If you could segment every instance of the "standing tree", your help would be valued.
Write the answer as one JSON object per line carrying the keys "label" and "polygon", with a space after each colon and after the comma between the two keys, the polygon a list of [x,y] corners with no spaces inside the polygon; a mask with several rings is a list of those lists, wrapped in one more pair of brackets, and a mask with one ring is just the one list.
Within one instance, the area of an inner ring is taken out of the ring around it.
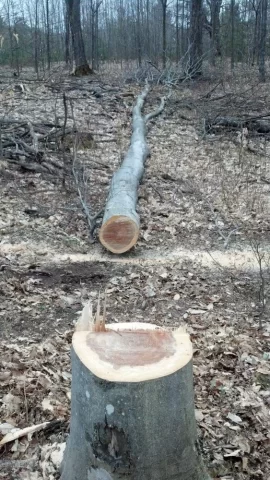
{"label": "standing tree", "polygon": [[70,51],[70,26],[67,11],[64,12],[65,24],[65,62],[67,66],[70,66],[71,62]]}
{"label": "standing tree", "polygon": [[193,78],[202,75],[202,27],[203,21],[202,0],[191,0],[190,26],[189,53],[189,60],[188,71],[189,75]]}
{"label": "standing tree", "polygon": [[75,64],[75,75],[87,75],[93,72],[92,71],[89,66],[86,59],[85,51],[82,33],[81,24],[80,0],[65,0],[66,2],[67,14],[71,32],[72,42]]}
{"label": "standing tree", "polygon": [[139,67],[141,67],[142,61],[142,47],[141,28],[141,22],[140,18],[141,14],[140,9],[140,0],[137,0],[137,51],[138,63]]}
{"label": "standing tree", "polygon": [[150,7],[149,0],[146,0],[146,49],[145,49],[149,57],[150,57],[151,48],[150,47]]}
{"label": "standing tree", "polygon": [[175,16],[176,34],[176,62],[178,62],[180,58],[180,47],[179,30],[179,13],[180,7],[179,0],[176,0],[176,11]]}
{"label": "standing tree", "polygon": [[231,70],[234,70],[235,62],[235,0],[231,0],[230,6],[231,12]]}
{"label": "standing tree", "polygon": [[38,77],[39,73],[39,54],[38,56],[39,50],[39,27],[38,4],[38,0],[35,0],[35,18],[34,37],[34,61],[35,71]]}
{"label": "standing tree", "polygon": [[253,37],[252,56],[252,65],[253,67],[255,63],[255,59],[258,58],[258,35],[259,17],[261,2],[261,0],[253,0],[252,3],[252,8],[254,11],[255,15],[254,26]]}
{"label": "standing tree", "polygon": [[50,70],[51,62],[51,55],[50,36],[50,27],[49,8],[49,0],[46,0],[46,41],[47,59],[47,64],[48,70]]}
{"label": "standing tree", "polygon": [[212,64],[215,65],[215,62],[216,56],[221,56],[220,33],[220,11],[222,3],[222,0],[211,0],[211,52]]}
{"label": "standing tree", "polygon": [[261,0],[260,7],[260,27],[259,42],[258,57],[259,73],[259,77],[261,82],[265,82],[266,80],[265,67],[265,52],[266,48],[267,26],[267,16],[268,4],[268,0]]}
{"label": "standing tree", "polygon": [[98,55],[98,35],[99,13],[99,9],[101,5],[103,0],[91,0],[91,32],[92,54],[92,65],[93,69],[98,69],[99,60]]}
{"label": "standing tree", "polygon": [[164,70],[166,68],[167,48],[167,30],[166,26],[167,8],[168,4],[167,0],[159,0],[161,1],[162,9],[162,66]]}

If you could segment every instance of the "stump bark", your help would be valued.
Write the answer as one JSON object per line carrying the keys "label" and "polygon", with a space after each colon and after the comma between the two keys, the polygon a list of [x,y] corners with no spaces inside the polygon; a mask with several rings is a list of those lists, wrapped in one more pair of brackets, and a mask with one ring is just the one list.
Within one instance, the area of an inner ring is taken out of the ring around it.
{"label": "stump bark", "polygon": [[193,395],[192,360],[192,349],[188,334],[180,330],[173,332],[143,323],[130,323],[106,326],[106,331],[93,332],[85,331],[76,331],[73,337],[72,358],[72,391],[70,435],[64,457],[62,468],[61,480],[210,480],[198,451]]}
{"label": "stump bark", "polygon": [[144,172],[144,164],[149,152],[146,141],[146,125],[149,120],[161,113],[164,107],[164,99],[162,99],[160,106],[153,112],[145,116],[141,115],[145,99],[149,91],[148,83],[139,97],[133,109],[132,134],[130,146],[121,166],[113,176],[106,205],[102,224],[99,235],[100,240],[105,248],[114,253],[123,253],[129,250],[136,244],[139,234],[139,227],[140,221],[136,209],[138,194],[138,187]]}

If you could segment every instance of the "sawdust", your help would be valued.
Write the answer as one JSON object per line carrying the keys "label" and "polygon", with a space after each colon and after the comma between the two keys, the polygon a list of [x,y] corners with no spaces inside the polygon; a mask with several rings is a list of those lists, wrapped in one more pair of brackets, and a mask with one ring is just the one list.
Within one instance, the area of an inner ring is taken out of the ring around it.
{"label": "sawdust", "polygon": [[[52,263],[62,264],[68,262],[76,263],[87,262],[101,262],[116,263],[128,265],[139,264],[148,264],[148,265],[176,263],[180,265],[188,261],[204,267],[216,269],[225,268],[240,270],[258,270],[259,266],[258,261],[252,250],[238,250],[222,251],[214,250],[204,251],[200,250],[174,249],[170,249],[158,247],[158,249],[141,252],[140,255],[132,254],[118,256],[109,254],[99,246],[95,245],[91,247],[91,253],[79,254],[81,253],[61,253],[48,248],[40,253],[41,244],[28,243],[22,244],[6,244],[0,245],[0,254],[4,255],[14,253],[24,255],[24,258],[33,257],[38,258],[40,262],[45,264]],[[268,257],[270,252],[266,251],[264,252]]]}

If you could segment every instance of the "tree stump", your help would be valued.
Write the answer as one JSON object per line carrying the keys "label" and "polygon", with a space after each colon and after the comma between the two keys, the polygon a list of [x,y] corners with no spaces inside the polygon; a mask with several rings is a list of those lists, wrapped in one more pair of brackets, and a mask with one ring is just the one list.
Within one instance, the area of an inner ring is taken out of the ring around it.
{"label": "tree stump", "polygon": [[210,480],[197,449],[197,439],[193,395],[192,358],[192,349],[189,337],[183,330],[170,331],[145,323],[125,323],[116,325],[107,325],[105,331],[76,331],[73,337],[72,362],[71,430],[64,457],[62,468],[61,480]]}

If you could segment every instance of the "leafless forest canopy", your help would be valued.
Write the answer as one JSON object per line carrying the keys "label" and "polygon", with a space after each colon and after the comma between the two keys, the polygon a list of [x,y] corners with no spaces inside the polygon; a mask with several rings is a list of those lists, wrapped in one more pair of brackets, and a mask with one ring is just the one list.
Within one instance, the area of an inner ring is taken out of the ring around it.
{"label": "leafless forest canopy", "polygon": [[145,62],[151,62],[157,67],[169,68],[170,64],[181,63],[185,73],[200,73],[202,61],[210,61],[212,65],[227,65],[230,61],[232,69],[239,61],[251,65],[258,64],[263,80],[265,58],[269,53],[269,43],[267,35],[267,0],[206,0],[65,0],[24,0],[20,2],[16,0],[2,0],[0,6],[0,65],[10,65],[19,72],[24,66],[34,66],[37,73],[49,69],[52,63],[65,61],[69,65],[77,54],[78,38],[82,37],[86,58],[92,68],[96,69],[102,63],[107,61],[120,63],[123,67],[127,62],[135,61],[139,67]]}

